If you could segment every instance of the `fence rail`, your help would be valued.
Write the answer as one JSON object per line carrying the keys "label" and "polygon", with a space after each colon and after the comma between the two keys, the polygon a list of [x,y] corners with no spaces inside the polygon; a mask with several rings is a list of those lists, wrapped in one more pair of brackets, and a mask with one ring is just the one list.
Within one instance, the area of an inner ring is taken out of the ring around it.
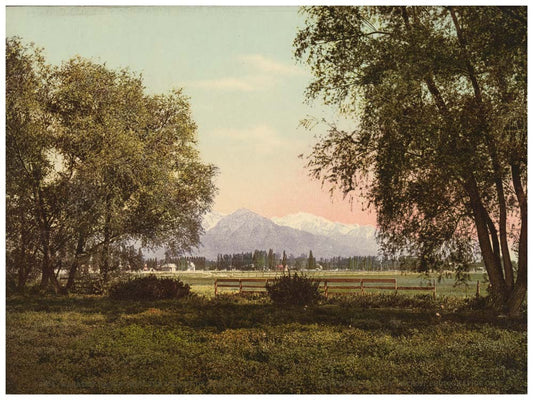
{"label": "fence rail", "polygon": [[[347,293],[344,291],[352,291],[357,290],[364,294],[365,289],[393,290],[396,292],[404,290],[432,291],[433,297],[436,298],[436,283],[434,279],[432,285],[424,286],[398,286],[396,278],[329,278],[321,279],[315,278],[311,280],[319,283],[319,289],[322,290],[326,298],[331,294]],[[239,293],[246,292],[264,292],[268,283],[274,281],[274,278],[216,278],[214,284],[214,289],[215,297],[218,293],[220,288],[238,289]]]}

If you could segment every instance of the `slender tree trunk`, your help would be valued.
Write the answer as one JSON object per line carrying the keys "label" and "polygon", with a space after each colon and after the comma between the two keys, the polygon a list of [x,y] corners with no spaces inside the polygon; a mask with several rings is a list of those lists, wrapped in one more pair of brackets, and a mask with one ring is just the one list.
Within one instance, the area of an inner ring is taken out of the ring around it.
{"label": "slender tree trunk", "polygon": [[525,298],[527,291],[527,198],[522,185],[519,164],[513,164],[511,169],[513,184],[518,199],[520,211],[520,219],[521,223],[520,232],[518,254],[518,270],[515,285],[507,304],[509,315],[518,317],[520,308]]}
{"label": "slender tree trunk", "polygon": [[102,269],[101,272],[103,276],[104,282],[108,282],[108,277],[110,262],[110,246],[111,232],[110,225],[111,221],[110,198],[109,194],[106,198],[106,206],[104,226],[104,240],[102,249],[103,251]]}
{"label": "slender tree trunk", "polygon": [[42,253],[43,251],[42,268],[42,276],[40,286],[42,290],[47,289],[54,275],[53,270],[51,263],[50,238],[50,233],[49,229],[44,222],[41,222],[40,234]]}
{"label": "slender tree trunk", "polygon": [[501,267],[500,248],[500,243],[499,239],[498,232],[489,214],[481,203],[481,207],[486,224],[489,231],[492,243],[492,251],[494,254],[495,261],[497,265],[497,268],[501,270],[502,266]]}
{"label": "slender tree trunk", "polygon": [[507,211],[502,183],[499,176],[496,183],[498,195],[499,209],[500,218],[499,219],[499,230],[501,251],[505,276],[505,281],[508,291],[512,291],[514,284],[514,276],[507,238]]}
{"label": "slender tree trunk", "polygon": [[499,305],[503,305],[507,299],[507,293],[500,261],[496,256],[492,247],[488,228],[487,227],[487,213],[481,201],[474,178],[471,177],[465,187],[470,199],[471,205],[474,215],[474,219],[483,260],[493,289],[496,296],[496,301]]}
{"label": "slender tree trunk", "polygon": [[85,240],[84,234],[80,232],[78,239],[75,255],[69,271],[68,281],[64,289],[68,292],[73,286],[75,281],[75,277],[79,266],[79,257],[83,252]]}
{"label": "slender tree trunk", "polygon": [[17,290],[21,291],[24,289],[29,272],[30,265],[28,265],[27,248],[29,243],[26,226],[27,224],[24,214],[23,208],[21,206],[20,211],[20,246],[16,253],[18,253],[15,263],[16,261],[18,268]]}
{"label": "slender tree trunk", "polygon": [[45,289],[47,288],[50,282],[49,260],[49,255],[45,254],[43,257],[42,263],[41,265],[42,273],[41,277],[40,288],[44,290]]}

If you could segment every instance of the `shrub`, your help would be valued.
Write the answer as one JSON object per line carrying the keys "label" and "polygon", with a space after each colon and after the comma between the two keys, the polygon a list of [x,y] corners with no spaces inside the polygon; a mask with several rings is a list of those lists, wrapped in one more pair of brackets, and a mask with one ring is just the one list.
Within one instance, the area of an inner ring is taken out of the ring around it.
{"label": "shrub", "polygon": [[77,294],[96,295],[103,295],[106,289],[106,284],[101,274],[83,274],[75,279],[73,287],[70,290],[71,293]]}
{"label": "shrub", "polygon": [[289,274],[276,278],[273,283],[269,283],[266,287],[269,297],[274,303],[282,305],[308,305],[316,303],[320,299],[319,286],[319,282],[305,276],[295,273],[293,275]]}
{"label": "shrub", "polygon": [[180,279],[164,278],[158,279],[154,274],[146,277],[137,278],[127,281],[121,281],[111,286],[109,290],[109,295],[112,299],[127,300],[148,300],[171,299],[181,298],[189,295],[190,291],[190,286],[183,283]]}
{"label": "shrub", "polygon": [[334,304],[339,304],[345,307],[354,307],[367,309],[372,308],[399,308],[408,309],[431,310],[436,310],[440,308],[440,304],[437,300],[433,299],[431,295],[421,294],[412,296],[408,295],[391,293],[365,293],[364,295],[356,294],[341,296],[332,296],[327,302]]}

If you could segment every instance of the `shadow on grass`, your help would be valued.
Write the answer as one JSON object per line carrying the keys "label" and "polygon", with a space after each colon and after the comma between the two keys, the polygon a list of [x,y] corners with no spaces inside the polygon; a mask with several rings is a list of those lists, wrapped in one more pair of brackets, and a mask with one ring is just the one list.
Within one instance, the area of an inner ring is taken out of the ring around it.
{"label": "shadow on grass", "polygon": [[213,299],[194,296],[188,299],[151,301],[117,301],[101,296],[50,296],[42,297],[20,296],[7,298],[6,304],[8,313],[16,313],[32,311],[41,313],[58,313],[73,312],[85,315],[89,318],[94,315],[103,315],[106,323],[131,324],[166,326],[186,326],[196,329],[211,329],[215,331],[221,331],[229,329],[243,329],[294,324],[307,325],[323,325],[356,328],[366,330],[381,330],[394,336],[408,335],[418,329],[449,322],[465,324],[488,324],[518,331],[526,331],[526,319],[512,320],[501,318],[487,311],[450,312],[439,310],[435,311],[435,307],[409,308],[396,308],[392,307],[376,308],[362,307],[359,301],[355,305],[348,300],[330,301],[316,306],[306,307],[277,306],[271,303],[263,296],[253,296],[249,298],[236,295],[228,295]]}

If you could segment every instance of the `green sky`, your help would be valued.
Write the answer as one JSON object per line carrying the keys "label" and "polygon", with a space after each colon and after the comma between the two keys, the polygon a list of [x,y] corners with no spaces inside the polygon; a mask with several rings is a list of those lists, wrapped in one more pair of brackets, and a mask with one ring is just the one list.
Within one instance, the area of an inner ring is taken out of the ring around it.
{"label": "green sky", "polygon": [[112,68],[125,67],[142,74],[148,92],[159,93],[182,87],[191,100],[193,116],[198,125],[199,146],[204,160],[215,164],[221,169],[216,184],[219,190],[214,209],[226,214],[244,206],[267,216],[280,216],[300,211],[309,212],[342,222],[367,224],[376,222],[373,216],[339,199],[331,200],[325,190],[308,178],[298,154],[307,153],[314,141],[313,134],[298,127],[299,121],[309,115],[332,118],[333,113],[325,108],[304,104],[304,90],[311,78],[304,65],[297,65],[292,54],[292,42],[299,27],[304,26],[304,18],[295,7],[6,7],[6,36],[17,35],[44,48],[48,62],[56,64],[77,55],[101,62]]}

